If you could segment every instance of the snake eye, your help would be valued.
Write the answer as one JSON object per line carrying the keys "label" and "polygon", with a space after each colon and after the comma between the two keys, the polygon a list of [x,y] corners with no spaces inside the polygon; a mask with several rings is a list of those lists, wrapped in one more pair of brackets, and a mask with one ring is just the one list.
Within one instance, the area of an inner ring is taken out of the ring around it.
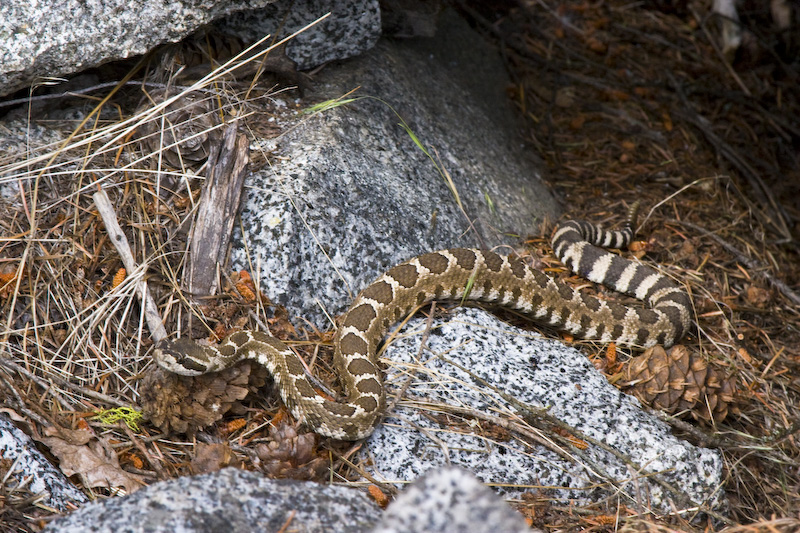
{"label": "snake eye", "polygon": [[184,355],[182,355],[175,360],[176,364],[186,371],[185,375],[194,376],[203,374],[207,371],[207,367],[203,365],[191,358]]}

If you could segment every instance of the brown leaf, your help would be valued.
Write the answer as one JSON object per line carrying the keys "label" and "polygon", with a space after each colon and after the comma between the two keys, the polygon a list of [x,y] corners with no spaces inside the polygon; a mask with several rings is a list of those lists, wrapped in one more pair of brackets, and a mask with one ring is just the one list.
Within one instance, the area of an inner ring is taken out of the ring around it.
{"label": "brown leaf", "polygon": [[213,444],[198,443],[196,446],[196,452],[191,461],[191,466],[193,473],[198,474],[213,472],[230,465],[234,458],[233,452],[227,443],[211,443]]}
{"label": "brown leaf", "polygon": [[110,445],[108,437],[95,437],[91,431],[85,430],[69,430],[49,427],[45,429],[45,433],[52,436],[42,437],[38,440],[48,446],[53,454],[59,459],[62,472],[67,476],[78,475],[85,488],[108,488],[121,487],[128,493],[135,491],[145,484],[143,477],[124,471],[120,466],[116,453]]}

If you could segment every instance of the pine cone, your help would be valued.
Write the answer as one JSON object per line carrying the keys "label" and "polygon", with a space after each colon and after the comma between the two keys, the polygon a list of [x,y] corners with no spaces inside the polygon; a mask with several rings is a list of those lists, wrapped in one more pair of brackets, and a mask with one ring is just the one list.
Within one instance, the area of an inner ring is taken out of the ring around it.
{"label": "pine cone", "polygon": [[270,429],[270,442],[257,445],[255,449],[256,453],[263,463],[263,469],[271,478],[284,478],[300,480],[323,480],[328,467],[328,460],[316,451],[317,436],[312,432],[298,433],[297,425],[291,425],[285,419]]}
{"label": "pine cone", "polygon": [[191,377],[177,375],[158,368],[153,369],[143,380],[140,387],[141,405],[144,415],[157,427],[165,432],[186,433],[193,434],[198,430],[219,421],[228,411],[243,413],[244,407],[240,402],[251,392],[255,392],[265,385],[269,372],[260,365],[251,361],[246,361],[230,368],[214,373]]}
{"label": "pine cone", "polygon": [[727,416],[731,404],[735,401],[736,389],[735,379],[710,366],[702,356],[690,352],[685,346],[677,345],[666,351],[660,345],[650,348],[629,362],[624,372],[623,391],[637,397],[642,403],[656,409],[679,416],[690,415],[696,419],[719,422]]}

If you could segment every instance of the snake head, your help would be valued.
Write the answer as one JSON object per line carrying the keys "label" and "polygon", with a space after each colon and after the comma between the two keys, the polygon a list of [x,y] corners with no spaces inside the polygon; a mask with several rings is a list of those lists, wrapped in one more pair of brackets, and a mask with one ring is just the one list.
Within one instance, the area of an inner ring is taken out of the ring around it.
{"label": "snake head", "polygon": [[204,351],[204,348],[190,339],[184,337],[173,340],[163,339],[157,342],[154,349],[153,357],[157,364],[166,370],[180,375],[189,376],[196,376],[201,375],[210,371]]}

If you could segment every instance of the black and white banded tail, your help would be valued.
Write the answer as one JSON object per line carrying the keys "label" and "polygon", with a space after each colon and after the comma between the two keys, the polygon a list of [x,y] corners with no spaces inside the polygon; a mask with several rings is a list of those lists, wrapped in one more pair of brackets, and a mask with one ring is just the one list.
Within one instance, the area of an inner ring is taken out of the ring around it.
{"label": "black and white banded tail", "polygon": [[[601,248],[623,248],[629,245],[634,235],[634,228],[638,211],[638,203],[635,203],[629,212],[624,228],[620,230],[606,230],[586,221],[568,221],[558,225],[551,242],[556,257],[575,274],[646,302],[652,308],[635,310],[637,317],[645,324],[652,324],[651,338],[666,346],[670,346],[679,340],[690,327],[693,315],[691,299],[684,289],[669,278],[649,266],[631,261]],[[648,344],[654,344],[652,340]]]}

